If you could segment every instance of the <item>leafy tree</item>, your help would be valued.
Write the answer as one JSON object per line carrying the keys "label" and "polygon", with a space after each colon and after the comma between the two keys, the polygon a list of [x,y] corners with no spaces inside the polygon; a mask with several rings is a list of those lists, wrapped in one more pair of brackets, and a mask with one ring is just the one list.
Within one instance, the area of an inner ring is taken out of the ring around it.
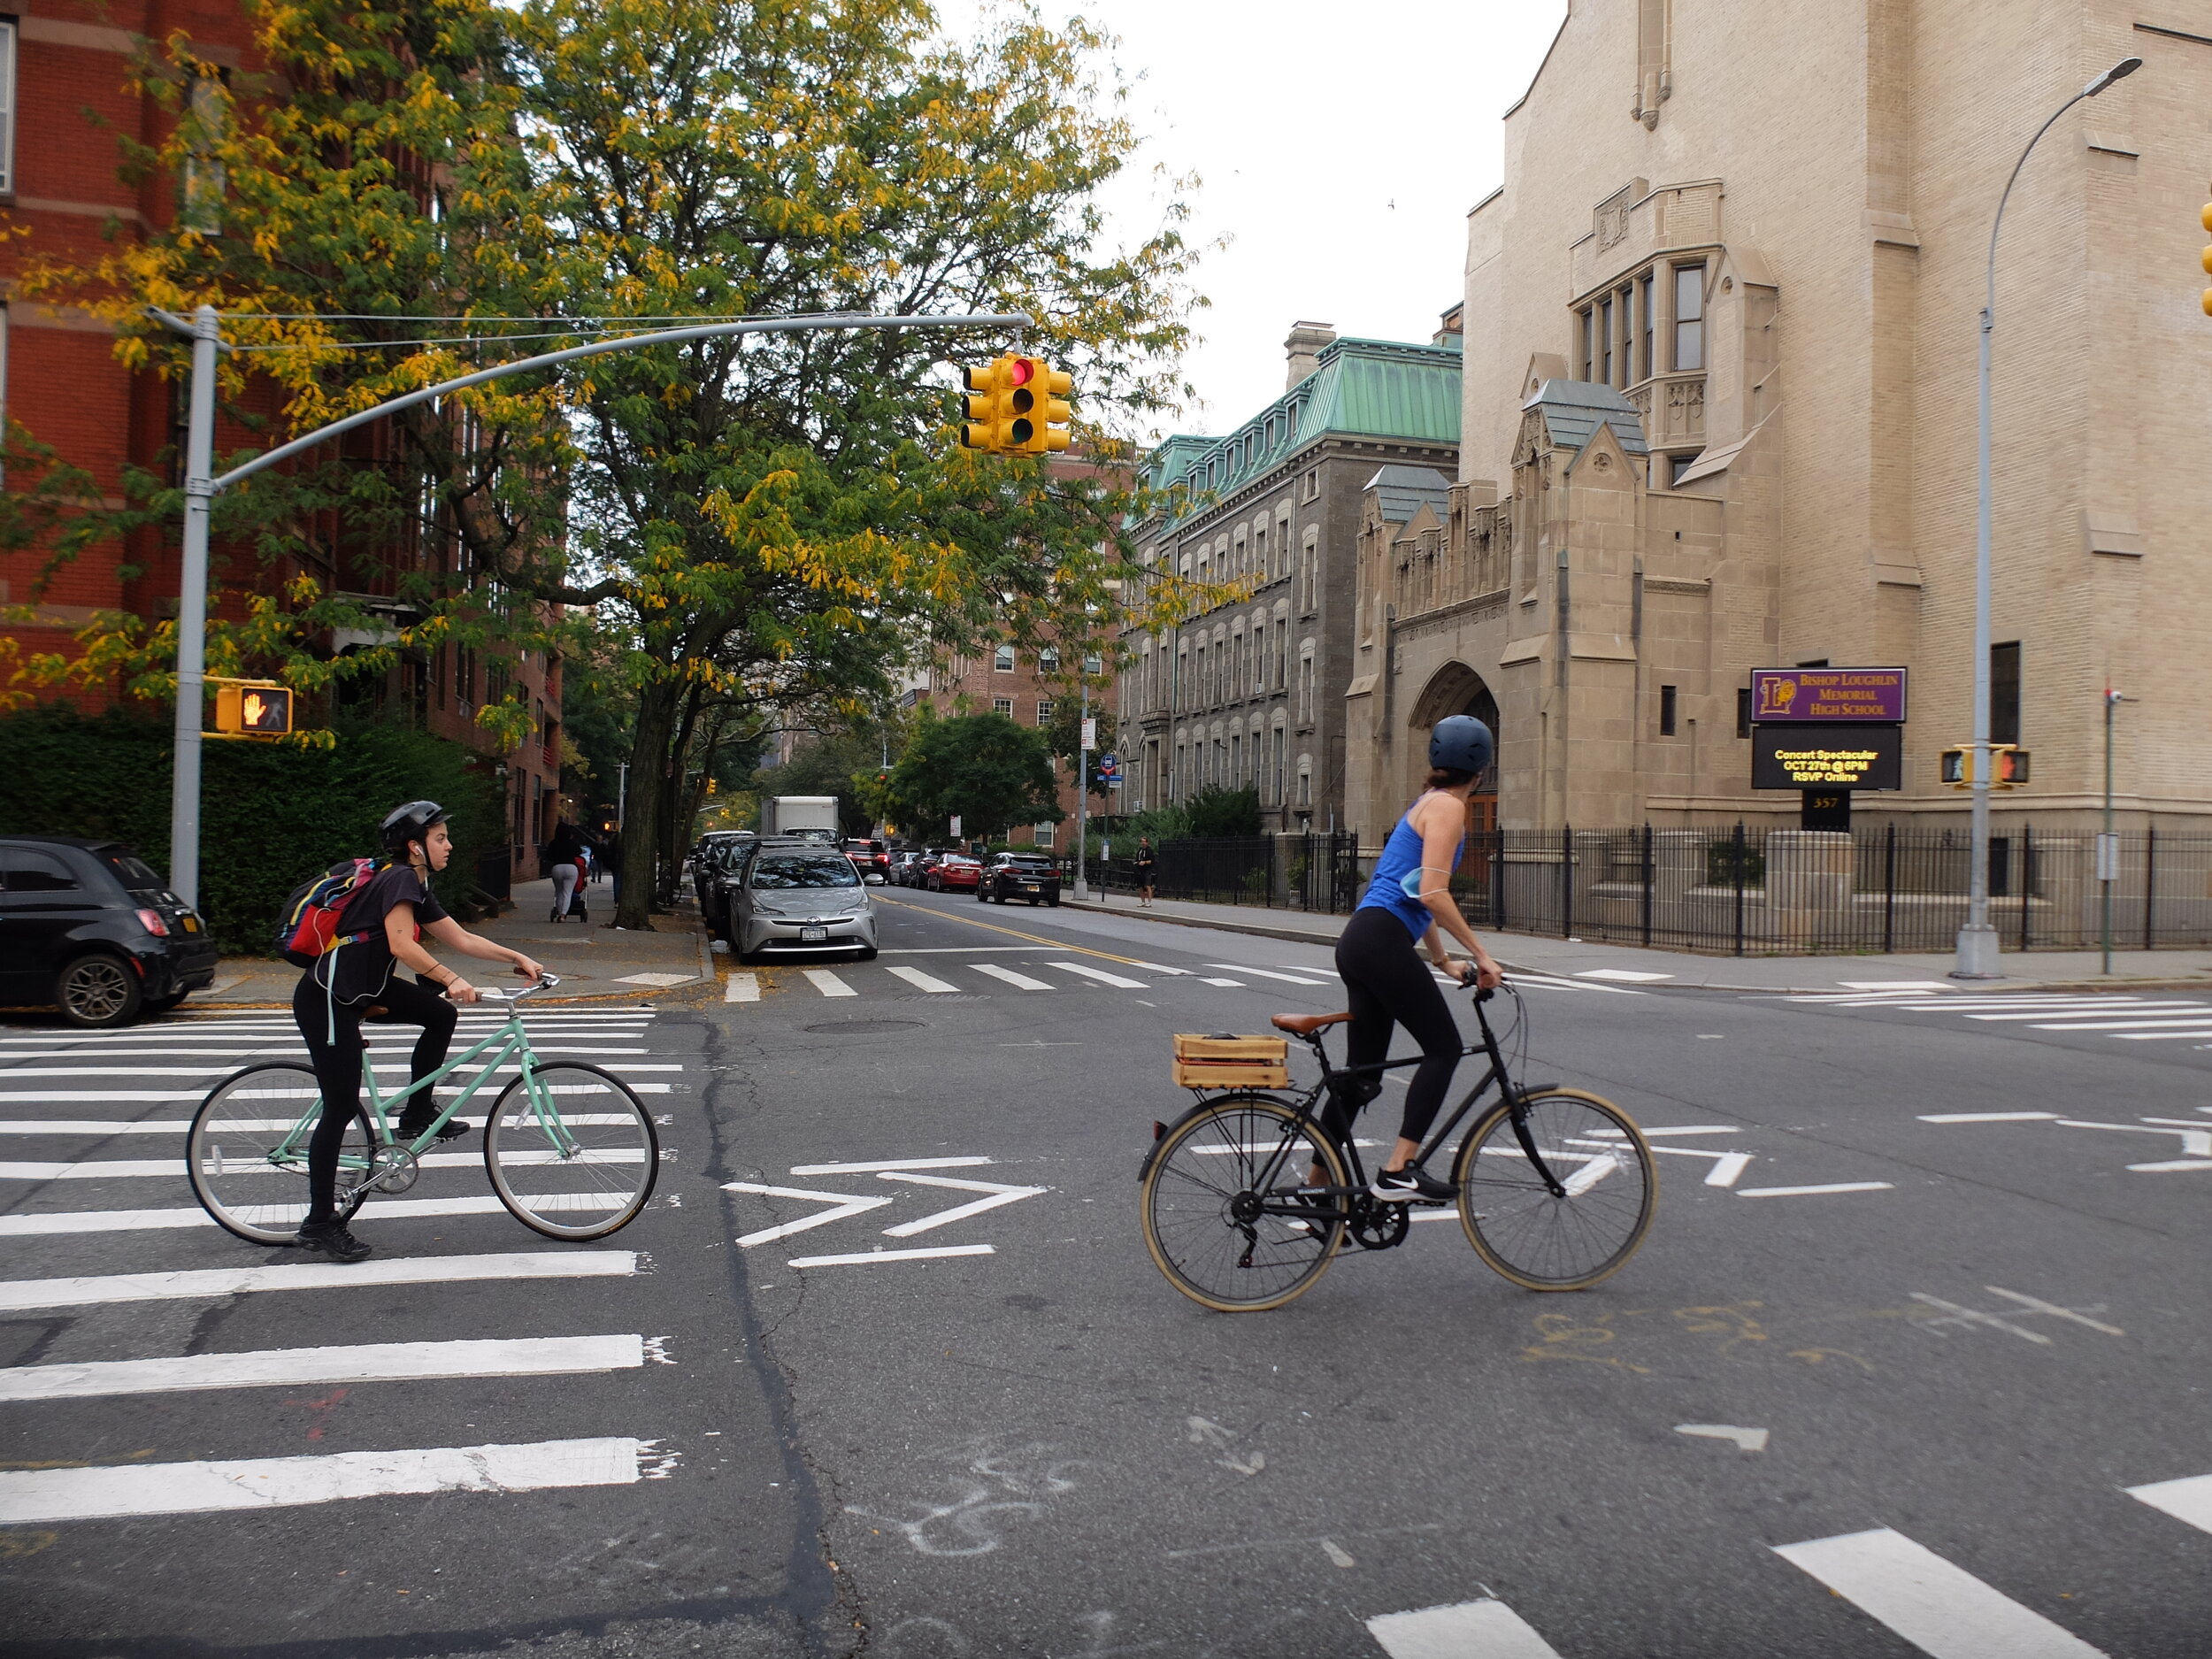
{"label": "leafy tree", "polygon": [[1065,816],[1057,804],[1057,783],[1042,734],[1001,714],[988,713],[929,721],[920,726],[893,772],[888,792],[897,821],[910,832],[933,840],[949,836],[951,817],[959,816],[964,836],[1001,834],[1015,825],[1057,821]]}
{"label": "leafy tree", "polygon": [[[1014,12],[972,43],[947,42],[918,0],[528,0],[513,14],[537,194],[521,229],[567,304],[617,317],[1028,311],[1040,320],[1026,340],[1075,373],[1093,455],[1112,462],[1111,419],[1160,407],[1176,390],[1164,368],[1186,339],[1180,209],[1134,250],[1099,251],[1096,196],[1134,146],[1100,35],[1078,21],[1056,32]],[[991,634],[1077,647],[1100,626],[1090,616],[1132,553],[1124,527],[1135,503],[1122,475],[986,458],[956,447],[946,357],[981,359],[1011,340],[895,328],[710,340],[600,359],[569,381],[580,433],[568,566],[555,579],[514,573],[517,588],[587,605],[623,641],[638,750],[626,810],[630,845],[655,841],[672,863],[683,761],[705,710],[718,702],[754,710],[875,703],[913,650]],[[626,883],[621,921],[641,925],[645,892]]]}
{"label": "leafy tree", "polygon": [[[101,310],[117,324],[120,360],[184,381],[190,346],[146,314],[211,304],[225,313],[219,412],[267,447],[394,396],[534,349],[510,342],[541,335],[501,319],[533,310],[543,289],[516,256],[531,194],[505,12],[492,0],[426,0],[397,9],[373,0],[297,0],[255,11],[255,45],[266,69],[227,78],[180,29],[133,63],[131,80],[175,114],[157,142],[119,134],[127,180],[177,179],[177,213],[81,263],[33,259],[26,292]],[[391,417],[375,465],[328,446],[216,498],[208,657],[211,672],[273,672],[310,694],[380,675],[403,650],[541,643],[552,615],[486,587],[503,569],[557,557],[563,531],[559,468],[568,445],[555,380],[505,381]],[[114,686],[149,700],[173,698],[176,642],[172,621],[115,615],[95,618],[73,656],[48,655],[18,664],[17,684]],[[88,547],[147,526],[174,537],[183,498],[163,474],[128,468],[122,510],[96,503],[42,538],[46,578]],[[396,631],[357,602],[373,570],[415,615]],[[526,733],[529,718],[517,701],[492,699],[480,718],[513,742]],[[326,642],[336,627],[382,641],[365,650],[334,657]],[[413,545],[423,557],[394,560],[392,550]]]}

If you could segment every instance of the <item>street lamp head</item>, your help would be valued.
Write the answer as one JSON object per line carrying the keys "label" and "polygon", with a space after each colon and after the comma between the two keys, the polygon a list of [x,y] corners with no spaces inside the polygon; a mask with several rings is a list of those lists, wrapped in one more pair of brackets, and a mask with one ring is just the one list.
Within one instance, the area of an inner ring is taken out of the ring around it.
{"label": "street lamp head", "polygon": [[2093,81],[2085,89],[2085,96],[2095,97],[2115,82],[2130,75],[2141,67],[2143,60],[2139,57],[2131,56],[2120,61]]}

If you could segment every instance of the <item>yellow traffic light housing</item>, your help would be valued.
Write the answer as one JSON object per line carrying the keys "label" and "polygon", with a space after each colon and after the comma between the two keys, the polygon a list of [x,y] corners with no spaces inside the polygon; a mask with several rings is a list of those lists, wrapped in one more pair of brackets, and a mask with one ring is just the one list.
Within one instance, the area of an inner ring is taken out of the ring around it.
{"label": "yellow traffic light housing", "polygon": [[[1992,789],[2008,790],[2029,783],[2031,752],[2009,744],[1992,744]],[[1973,749],[1969,745],[1940,751],[1941,782],[1955,788],[1970,788],[1973,782]]]}
{"label": "yellow traffic light housing", "polygon": [[[2200,209],[2200,222],[2207,234],[2212,234],[2212,203],[2208,203]],[[2212,287],[2203,290],[2200,301],[2203,311],[2208,316],[2212,316]],[[2203,250],[2200,262],[2207,274],[2212,275],[2212,246],[2207,246]]]}
{"label": "yellow traffic light housing", "polygon": [[967,420],[960,431],[962,446],[1003,455],[1039,455],[1067,449],[1070,441],[1067,425],[1072,413],[1065,396],[1072,391],[1072,377],[1037,357],[1006,355],[984,366],[964,370]]}
{"label": "yellow traffic light housing", "polygon": [[290,735],[293,728],[292,690],[273,681],[217,680],[216,730],[206,736],[274,740]]}

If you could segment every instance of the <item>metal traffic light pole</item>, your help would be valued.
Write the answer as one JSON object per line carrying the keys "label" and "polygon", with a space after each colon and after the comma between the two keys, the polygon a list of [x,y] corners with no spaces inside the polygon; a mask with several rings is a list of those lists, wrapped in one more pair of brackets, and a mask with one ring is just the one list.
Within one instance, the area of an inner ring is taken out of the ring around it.
{"label": "metal traffic light pole", "polygon": [[171,887],[188,907],[198,908],[199,852],[209,523],[213,498],[219,492],[322,442],[398,411],[506,377],[634,348],[742,334],[893,328],[1033,326],[1027,313],[893,316],[841,313],[738,320],[624,336],[545,353],[444,381],[395,398],[316,429],[219,475],[212,474],[217,352],[228,349],[219,339],[219,313],[203,305],[189,321],[154,307],[149,313],[194,341],[187,447],[181,584],[178,618],[178,662],[172,814]]}
{"label": "metal traffic light pole", "polygon": [[1969,914],[1957,936],[1955,964],[1950,977],[1964,979],[2001,979],[1998,936],[1990,918],[1989,863],[1991,849],[1990,800],[1992,776],[1990,651],[1993,607],[1991,436],[1992,431],[1991,359],[1994,319],[1994,271],[1999,233],[2008,197],[2031,152],[2053,125],[2078,102],[2097,96],[2141,66],[2142,59],[2131,56],[2107,70],[2052,112],[2022,151],[2008,177],[1993,219],[1987,257],[1985,302],[1979,319],[1978,495],[1971,800]]}

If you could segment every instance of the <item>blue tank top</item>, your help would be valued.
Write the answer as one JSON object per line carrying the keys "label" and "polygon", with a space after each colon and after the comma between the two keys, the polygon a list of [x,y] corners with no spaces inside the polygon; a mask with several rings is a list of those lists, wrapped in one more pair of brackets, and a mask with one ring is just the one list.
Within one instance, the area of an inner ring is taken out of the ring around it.
{"label": "blue tank top", "polygon": [[[1356,908],[1386,910],[1401,920],[1417,941],[1435,918],[1418,896],[1425,839],[1409,823],[1409,810],[1395,824],[1377,862],[1371,886]],[[1459,851],[1455,848],[1453,862],[1455,867]]]}

